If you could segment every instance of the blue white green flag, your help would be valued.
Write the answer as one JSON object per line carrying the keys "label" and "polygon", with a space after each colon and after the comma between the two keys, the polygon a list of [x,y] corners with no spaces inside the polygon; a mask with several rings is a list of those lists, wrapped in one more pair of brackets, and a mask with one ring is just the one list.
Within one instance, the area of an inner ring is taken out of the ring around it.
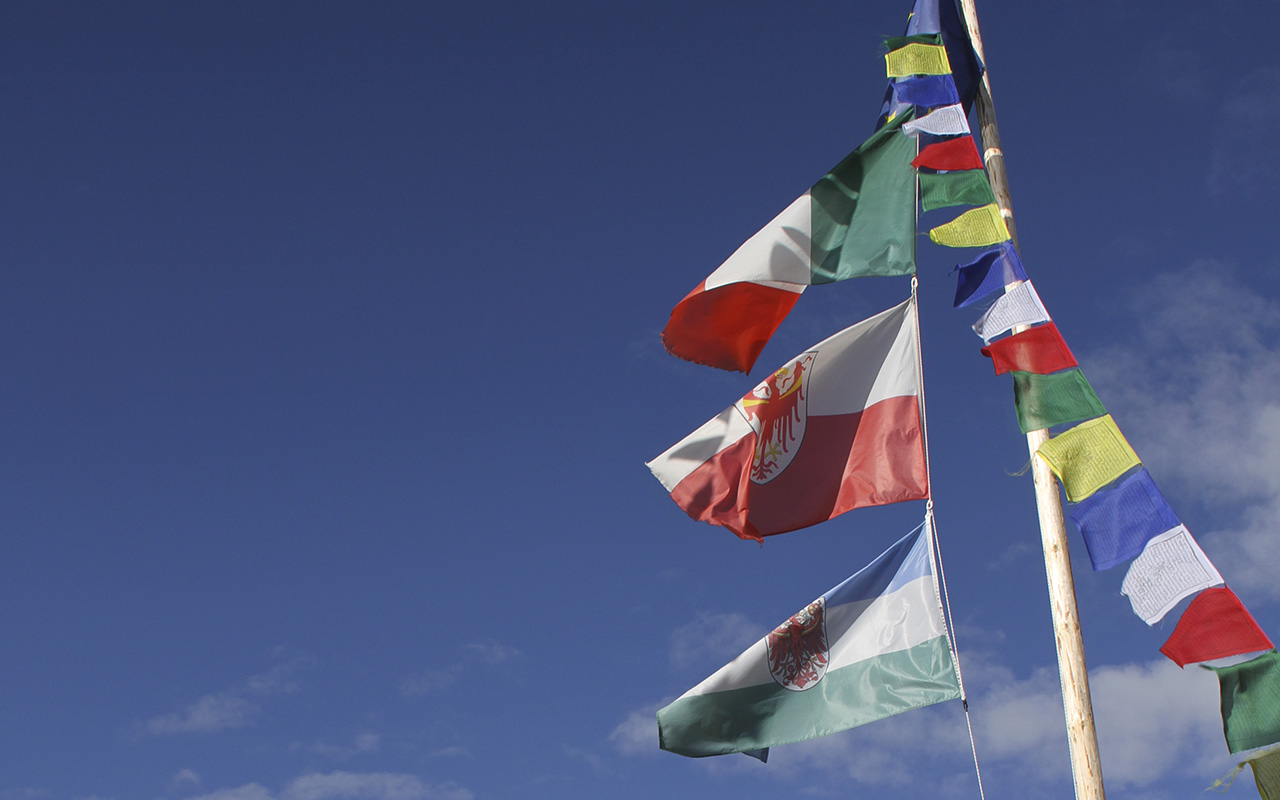
{"label": "blue white green flag", "polygon": [[905,711],[960,697],[960,688],[952,658],[932,566],[933,558],[928,525],[922,525],[857,573],[800,611],[727,665],[657,713],[661,749],[696,757],[751,751],[835,733]]}

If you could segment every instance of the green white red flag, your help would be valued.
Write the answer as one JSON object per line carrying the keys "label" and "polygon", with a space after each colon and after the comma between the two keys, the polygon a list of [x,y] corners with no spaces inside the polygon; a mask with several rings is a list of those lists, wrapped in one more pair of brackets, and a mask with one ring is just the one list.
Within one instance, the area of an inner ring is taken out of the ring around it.
{"label": "green white red flag", "polygon": [[854,508],[928,498],[919,395],[918,335],[913,299],[845,329],[791,360],[729,408],[647,464],[689,517],[728,528],[740,537],[752,540],[817,524]]}
{"label": "green white red flag", "polygon": [[672,355],[708,366],[748,372],[769,339],[808,286],[864,276],[901,276],[915,273],[916,170],[911,166],[917,143],[901,134],[901,124],[911,119],[910,111],[884,126],[743,245],[675,307],[661,337],[666,348]]}

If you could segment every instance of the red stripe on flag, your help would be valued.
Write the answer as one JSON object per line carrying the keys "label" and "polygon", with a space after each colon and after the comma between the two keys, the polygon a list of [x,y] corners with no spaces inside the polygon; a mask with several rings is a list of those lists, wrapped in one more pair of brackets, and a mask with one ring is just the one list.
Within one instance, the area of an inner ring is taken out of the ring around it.
{"label": "red stripe on flag", "polygon": [[972,136],[968,135],[929,145],[922,150],[912,162],[914,167],[949,171],[975,169],[982,169],[984,165]]}
{"label": "red stripe on flag", "polygon": [[928,492],[918,400],[914,395],[884,399],[861,412],[845,415],[809,416],[798,452],[790,464],[769,483],[755,484],[748,480],[757,437],[752,433],[702,464],[677,485],[670,495],[692,518],[728,528],[740,537],[753,540],[814,525],[856,508],[928,498]]}
{"label": "red stripe on flag", "polygon": [[767,342],[797,301],[799,293],[748,282],[738,282],[708,290],[700,286],[678,303],[662,333],[662,342],[669,353],[686,360],[722,369],[749,372]]}

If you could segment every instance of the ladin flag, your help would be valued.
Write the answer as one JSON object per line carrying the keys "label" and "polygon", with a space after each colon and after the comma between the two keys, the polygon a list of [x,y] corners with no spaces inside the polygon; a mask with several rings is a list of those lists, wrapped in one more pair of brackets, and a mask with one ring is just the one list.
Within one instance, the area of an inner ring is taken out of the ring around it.
{"label": "ladin flag", "polygon": [[1191,663],[1196,663],[1274,649],[1274,645],[1261,629],[1252,616],[1230,589],[1225,586],[1205,589],[1194,598],[1180,619],[1173,633],[1159,650],[1181,667]]}
{"label": "ladin flag", "polygon": [[800,611],[723,668],[657,713],[660,748],[683,755],[697,757],[743,752],[811,739],[866,724],[895,714],[960,697],[960,687],[953,664],[934,575],[928,524],[900,540],[872,563]]}
{"label": "ladin flag", "polygon": [[733,405],[647,464],[678,505],[694,519],[726,527],[740,537],[753,540],[817,524],[854,508],[928,498],[919,400],[918,337],[914,300],[910,300],[850,327],[792,359]]}
{"label": "ladin flag", "polygon": [[766,343],[808,286],[864,276],[902,276],[915,272],[916,173],[910,162],[916,153],[916,143],[901,134],[900,124],[912,118],[910,112],[882,128],[745,243],[675,307],[661,337],[668,352],[686,360],[718,368],[749,372]]}

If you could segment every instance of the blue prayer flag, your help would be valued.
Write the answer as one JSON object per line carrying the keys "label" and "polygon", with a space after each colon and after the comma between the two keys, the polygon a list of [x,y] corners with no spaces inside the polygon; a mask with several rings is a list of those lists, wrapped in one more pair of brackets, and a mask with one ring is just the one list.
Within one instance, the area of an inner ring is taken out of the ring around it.
{"label": "blue prayer flag", "polygon": [[954,304],[957,308],[969,305],[1017,280],[1027,280],[1028,277],[1018,255],[1011,242],[1005,242],[993,249],[983,253],[974,261],[968,264],[958,266],[952,270],[960,272]]}
{"label": "blue prayer flag", "polygon": [[927,108],[957,104],[959,100],[955,83],[951,75],[929,75],[897,79],[891,85],[896,103]]}
{"label": "blue prayer flag", "polygon": [[1148,540],[1181,524],[1144,467],[1112,489],[1098,491],[1075,506],[1069,516],[1080,530],[1085,542],[1094,570],[1103,570],[1130,559],[1141,553]]}

